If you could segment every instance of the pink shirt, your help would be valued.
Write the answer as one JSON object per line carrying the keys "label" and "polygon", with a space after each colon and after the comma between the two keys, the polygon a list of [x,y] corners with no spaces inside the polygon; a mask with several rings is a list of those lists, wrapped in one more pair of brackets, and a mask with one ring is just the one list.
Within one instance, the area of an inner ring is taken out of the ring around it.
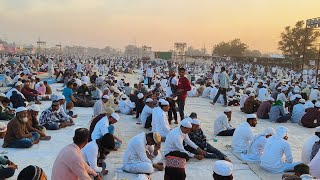
{"label": "pink shirt", "polygon": [[96,176],[97,174],[84,160],[80,148],[74,143],[67,146],[61,150],[55,161],[53,166],[51,179],[54,180],[61,180],[65,179],[72,180],[91,180],[89,174]]}
{"label": "pink shirt", "polygon": [[46,91],[46,86],[42,85],[43,86],[38,86],[36,89],[37,92],[41,95],[45,95]]}

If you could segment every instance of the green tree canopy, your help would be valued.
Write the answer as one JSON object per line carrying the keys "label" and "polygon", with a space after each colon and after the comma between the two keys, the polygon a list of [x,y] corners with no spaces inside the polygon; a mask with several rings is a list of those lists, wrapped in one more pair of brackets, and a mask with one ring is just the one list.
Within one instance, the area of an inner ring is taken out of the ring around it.
{"label": "green tree canopy", "polygon": [[311,45],[313,45],[317,42],[319,35],[320,37],[320,32],[318,31],[314,31],[311,29],[305,29],[305,22],[303,21],[298,21],[295,25],[294,27],[287,26],[281,34],[281,39],[278,43],[278,49],[282,51],[282,53],[288,57],[295,58],[300,58],[303,54],[304,48],[305,34],[307,35],[306,42],[307,47],[306,50],[305,55],[306,53],[306,58],[313,58],[317,57],[317,52],[316,47]]}
{"label": "green tree canopy", "polygon": [[248,44],[247,46],[244,42],[243,44],[240,39],[235,39],[228,42],[221,42],[214,46],[213,53],[213,54],[221,56],[227,55],[225,56],[242,56],[246,49],[248,49]]}

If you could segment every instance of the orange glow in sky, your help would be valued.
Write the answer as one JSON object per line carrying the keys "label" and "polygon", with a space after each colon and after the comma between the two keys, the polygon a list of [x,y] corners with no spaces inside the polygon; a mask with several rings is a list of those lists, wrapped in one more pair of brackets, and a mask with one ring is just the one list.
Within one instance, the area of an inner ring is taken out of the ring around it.
{"label": "orange glow in sky", "polygon": [[30,0],[1,0],[0,5],[0,38],[24,44],[35,44],[39,36],[50,45],[54,45],[60,42],[64,45],[78,45],[96,47],[110,46],[123,49],[125,45],[137,43],[138,46],[146,45],[151,46],[153,50],[168,50],[173,49],[173,42],[184,42],[197,48],[201,48],[205,44],[207,50],[211,51],[213,45],[221,41],[227,41],[235,38],[239,38],[249,45],[250,49],[257,49],[263,52],[278,52],[277,47],[281,31],[288,25],[293,25],[298,21],[320,16],[318,8],[320,4],[320,0],[310,0],[306,1],[296,0],[147,0]]}

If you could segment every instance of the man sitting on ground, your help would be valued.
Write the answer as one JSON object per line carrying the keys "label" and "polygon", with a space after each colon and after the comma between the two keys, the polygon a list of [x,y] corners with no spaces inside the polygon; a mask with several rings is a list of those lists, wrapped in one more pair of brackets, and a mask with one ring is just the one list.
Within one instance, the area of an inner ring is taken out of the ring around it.
{"label": "man sitting on ground", "polygon": [[261,161],[260,166],[264,169],[270,172],[275,173],[283,173],[288,171],[292,171],[296,165],[300,164],[300,162],[293,162],[293,158],[291,150],[291,147],[287,140],[288,138],[288,129],[284,127],[281,126],[276,129],[276,134],[267,140],[266,147],[265,145],[264,152],[261,157]]}
{"label": "man sitting on ground", "polygon": [[39,105],[35,104],[33,104],[28,111],[28,122],[26,124],[27,128],[29,132],[35,132],[39,133],[40,137],[40,140],[50,140],[51,138],[51,136],[47,136],[46,133],[46,129],[42,126],[40,126],[37,118],[39,113],[40,109]]}
{"label": "man sitting on ground", "polygon": [[252,162],[259,162],[260,160],[261,155],[263,154],[265,145],[266,145],[267,139],[273,135],[275,134],[274,129],[270,127],[271,128],[268,128],[261,133],[255,136],[252,140],[252,141],[248,147],[248,150],[246,154],[241,154],[241,159],[245,161]]}
{"label": "man sitting on ground", "polygon": [[142,133],[135,136],[129,141],[127,149],[124,154],[123,157],[123,165],[122,169],[128,172],[133,173],[145,174],[149,174],[153,173],[155,168],[156,169],[162,171],[164,167],[162,163],[158,163],[161,159],[160,149],[161,147],[161,137],[159,133],[155,132],[153,133]]}
{"label": "man sitting on ground", "polygon": [[[232,161],[227,157],[227,156],[217,149],[210,145],[207,141],[207,139],[202,130],[200,126],[200,121],[196,119],[190,119],[192,120],[188,120],[191,122],[192,126],[191,132],[188,135],[191,141],[193,142],[200,148],[207,152],[207,154],[203,157],[208,158],[210,158],[222,160],[226,160],[230,162]],[[185,146],[185,148],[186,150],[195,154],[197,154],[197,152],[193,148],[189,146]]]}
{"label": "man sitting on ground", "polygon": [[308,138],[305,142],[302,147],[301,158],[302,162],[306,164],[309,164],[311,160],[312,149],[313,149],[314,144],[320,140],[320,127],[316,127],[318,128],[315,128],[315,134]]}
{"label": "man sitting on ground", "polygon": [[16,109],[16,117],[15,117],[8,123],[7,127],[7,131],[4,140],[3,148],[9,147],[14,148],[29,148],[34,144],[38,144],[40,136],[37,132],[33,132],[29,133],[26,126],[28,119],[27,114],[28,116],[27,109],[24,107],[20,107]]}
{"label": "man sitting on ground", "polygon": [[246,153],[251,142],[254,137],[253,127],[256,127],[257,122],[257,118],[255,114],[248,114],[247,117],[247,121],[239,125],[236,129],[233,136],[232,140],[232,144],[231,146],[234,152],[242,153]]}
{"label": "man sitting on ground", "polygon": [[320,126],[320,101],[319,101],[315,103],[314,108],[308,108],[304,111],[306,112],[302,118],[301,119],[301,124],[305,127],[310,128],[314,128]]}
{"label": "man sitting on ground", "polygon": [[40,116],[39,121],[40,125],[45,127],[48,130],[57,130],[61,128],[64,128],[68,126],[72,126],[74,124],[72,120],[73,119],[68,119],[64,118],[60,111],[59,113],[60,108],[60,104],[59,101],[53,101],[51,107],[50,107],[42,112]]}
{"label": "man sitting on ground", "polygon": [[232,136],[234,134],[235,128],[233,128],[230,124],[230,123],[232,116],[232,112],[230,108],[226,108],[223,113],[220,114],[217,118],[214,123],[214,134],[218,136]]}

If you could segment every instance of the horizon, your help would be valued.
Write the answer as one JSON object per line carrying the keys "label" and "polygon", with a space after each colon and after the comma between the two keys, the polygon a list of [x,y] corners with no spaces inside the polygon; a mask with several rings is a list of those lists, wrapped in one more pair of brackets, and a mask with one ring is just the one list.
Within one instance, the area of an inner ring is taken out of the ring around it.
{"label": "horizon", "polygon": [[195,0],[155,1],[137,0],[133,2],[128,0],[117,1],[105,0],[93,0],[89,1],[81,0],[26,0],[22,1],[16,0],[2,0],[0,4],[0,23],[2,27],[0,31],[0,38],[6,41],[35,46],[39,37],[50,47],[60,43],[64,46],[77,45],[87,47],[103,48],[107,46],[123,50],[126,45],[136,45],[140,47],[144,45],[151,46],[153,51],[164,51],[173,50],[174,42],[186,42],[188,46],[199,49],[206,45],[207,51],[211,51],[214,45],[222,41],[228,41],[237,38],[248,45],[250,50],[258,50],[264,53],[281,53],[277,48],[280,34],[286,26],[294,26],[297,21],[318,17],[316,8],[320,1],[311,0],[307,3],[297,0],[285,0],[281,1],[273,0],[266,1],[260,0],[244,0],[240,1],[232,0],[221,1],[215,0],[204,0],[200,2]]}

